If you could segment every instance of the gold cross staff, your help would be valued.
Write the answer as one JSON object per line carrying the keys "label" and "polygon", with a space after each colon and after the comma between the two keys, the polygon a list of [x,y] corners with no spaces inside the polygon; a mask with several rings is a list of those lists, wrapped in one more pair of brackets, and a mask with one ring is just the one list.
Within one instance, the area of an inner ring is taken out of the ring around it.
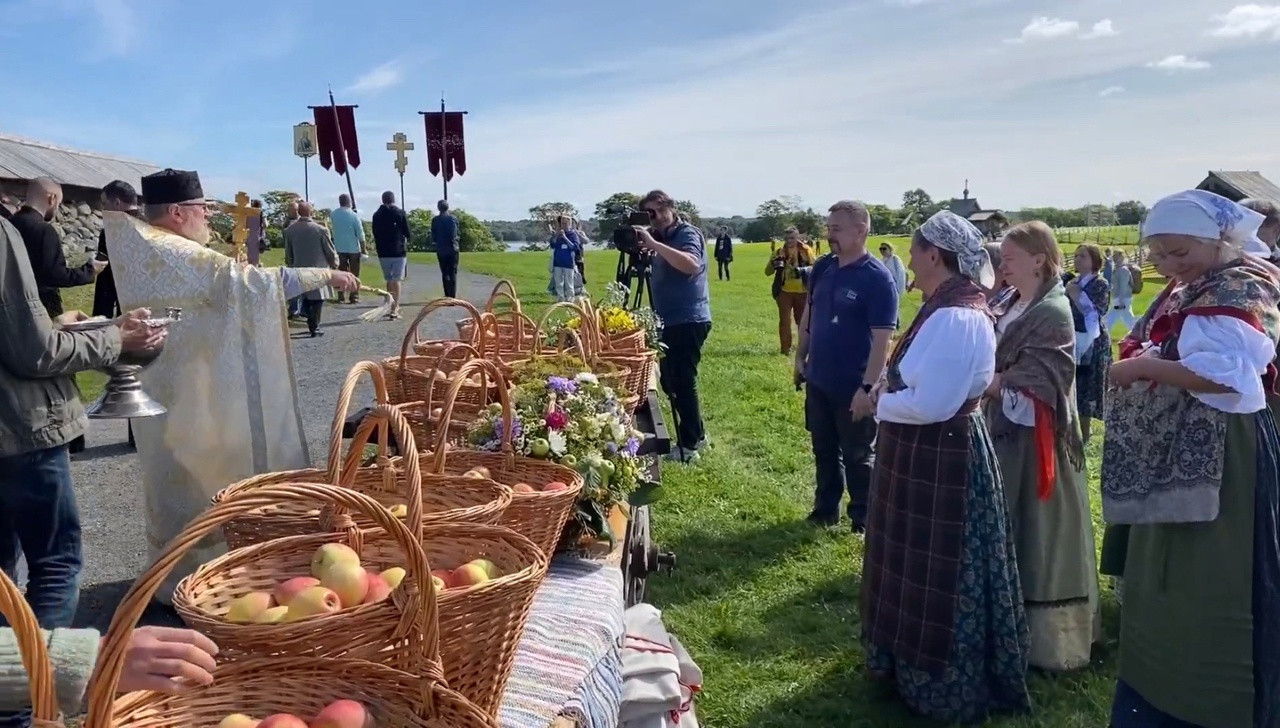
{"label": "gold cross staff", "polygon": [[245,192],[241,191],[236,194],[235,205],[226,205],[226,211],[233,216],[232,242],[235,248],[235,259],[242,262],[246,261],[245,248],[249,232],[247,223],[250,217],[260,217],[261,209],[250,206],[250,196]]}
{"label": "gold cross staff", "polygon": [[393,141],[386,144],[387,150],[396,152],[395,168],[400,175],[404,175],[407,168],[407,162],[408,158],[404,152],[414,150],[414,144],[408,141],[407,135],[398,131],[393,136]]}

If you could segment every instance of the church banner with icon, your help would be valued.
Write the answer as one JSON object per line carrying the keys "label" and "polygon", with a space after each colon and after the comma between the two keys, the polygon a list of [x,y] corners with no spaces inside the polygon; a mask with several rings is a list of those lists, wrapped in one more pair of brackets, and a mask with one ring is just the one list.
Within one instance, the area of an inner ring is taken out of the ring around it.
{"label": "church banner with icon", "polygon": [[318,153],[318,139],[316,126],[307,122],[303,122],[294,126],[294,141],[295,155],[305,159],[314,156]]}

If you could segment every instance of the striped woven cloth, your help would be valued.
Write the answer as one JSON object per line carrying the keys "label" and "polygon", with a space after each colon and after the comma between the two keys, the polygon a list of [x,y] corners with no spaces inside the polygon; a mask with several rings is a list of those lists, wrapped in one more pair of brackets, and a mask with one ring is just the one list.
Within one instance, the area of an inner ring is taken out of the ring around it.
{"label": "striped woven cloth", "polygon": [[616,725],[621,695],[620,645],[624,631],[624,601],[622,575],[618,566],[562,556],[554,560],[544,582],[536,594],[499,715],[502,728],[546,728],[559,714],[567,710],[578,716],[585,728],[611,728]]}

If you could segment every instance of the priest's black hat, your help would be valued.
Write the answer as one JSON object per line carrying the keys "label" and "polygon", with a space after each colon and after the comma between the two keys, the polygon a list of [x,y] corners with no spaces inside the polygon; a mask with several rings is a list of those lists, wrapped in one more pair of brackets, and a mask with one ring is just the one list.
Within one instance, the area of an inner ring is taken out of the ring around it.
{"label": "priest's black hat", "polygon": [[153,205],[174,204],[204,200],[204,194],[197,172],[171,169],[166,169],[141,178],[141,194],[146,204]]}

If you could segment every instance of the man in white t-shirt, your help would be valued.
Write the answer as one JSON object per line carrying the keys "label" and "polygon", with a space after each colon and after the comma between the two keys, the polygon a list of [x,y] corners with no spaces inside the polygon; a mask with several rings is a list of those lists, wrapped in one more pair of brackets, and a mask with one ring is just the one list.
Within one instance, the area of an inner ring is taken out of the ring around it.
{"label": "man in white t-shirt", "polygon": [[1111,301],[1112,307],[1106,316],[1106,325],[1108,330],[1112,329],[1118,321],[1123,321],[1126,326],[1126,333],[1133,328],[1136,320],[1132,310],[1133,294],[1133,285],[1132,270],[1127,261],[1125,251],[1116,248],[1113,252],[1114,265],[1111,284]]}

